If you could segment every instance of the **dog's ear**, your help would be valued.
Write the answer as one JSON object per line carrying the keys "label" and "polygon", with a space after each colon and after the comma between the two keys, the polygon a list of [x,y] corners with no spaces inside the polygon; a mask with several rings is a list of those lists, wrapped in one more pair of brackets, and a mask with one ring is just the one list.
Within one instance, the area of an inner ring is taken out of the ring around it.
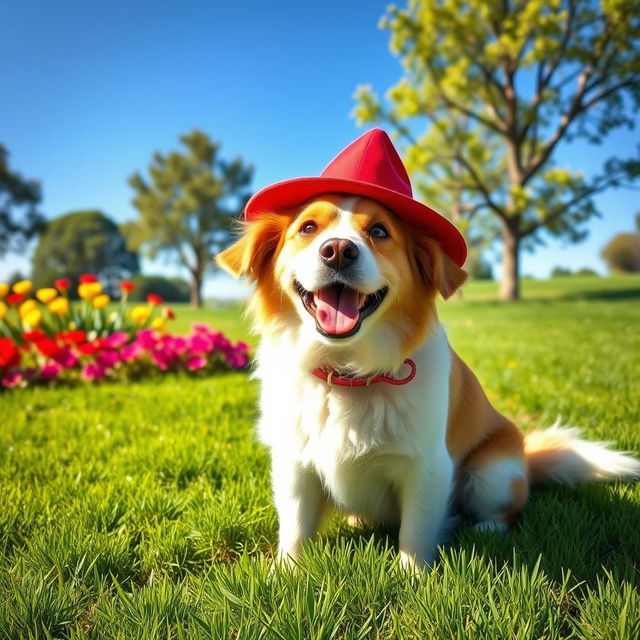
{"label": "dog's ear", "polygon": [[275,254],[284,231],[289,221],[288,217],[280,214],[262,214],[258,219],[244,224],[242,235],[236,243],[226,249],[216,256],[216,262],[226,271],[236,278],[247,276],[250,281],[255,281],[261,271],[265,268],[269,261]]}
{"label": "dog's ear", "polygon": [[441,294],[444,299],[448,299],[467,279],[468,275],[465,271],[452,261],[450,257],[445,253],[438,242],[432,238],[422,236],[418,236],[414,239],[415,245],[414,253],[416,266],[419,274],[424,283],[432,286]]}

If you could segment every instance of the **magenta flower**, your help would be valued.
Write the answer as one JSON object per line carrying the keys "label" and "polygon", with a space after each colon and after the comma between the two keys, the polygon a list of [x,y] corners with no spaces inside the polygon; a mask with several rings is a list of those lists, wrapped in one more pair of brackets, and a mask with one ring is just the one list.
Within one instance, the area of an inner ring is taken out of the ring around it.
{"label": "magenta flower", "polygon": [[1,385],[7,388],[10,388],[16,386],[22,382],[23,378],[22,373],[16,369],[12,371],[8,371],[5,373],[0,381]]}
{"label": "magenta flower", "polygon": [[191,351],[202,354],[211,352],[213,349],[213,341],[202,333],[196,333],[190,337],[189,344]]}
{"label": "magenta flower", "polygon": [[63,366],[56,362],[51,362],[43,365],[40,371],[40,379],[44,382],[48,382],[52,380],[57,377],[59,373],[63,370]]}
{"label": "magenta flower", "polygon": [[207,359],[200,355],[195,355],[188,359],[186,363],[186,368],[191,371],[199,370],[207,366]]}
{"label": "magenta flower", "polygon": [[104,347],[108,349],[119,349],[128,343],[129,337],[127,333],[121,332],[116,332],[104,338]]}
{"label": "magenta flower", "polygon": [[84,366],[81,376],[86,380],[98,380],[104,378],[106,374],[106,371],[103,367],[96,363],[90,363]]}
{"label": "magenta flower", "polygon": [[118,352],[112,349],[102,350],[97,356],[96,359],[96,363],[102,367],[106,369],[110,369],[118,362],[120,358]]}
{"label": "magenta flower", "polygon": [[136,342],[131,344],[124,347],[120,352],[120,358],[123,362],[127,362],[139,358],[143,353],[143,348]]}
{"label": "magenta flower", "polygon": [[73,368],[78,362],[78,357],[73,353],[70,345],[66,345],[54,358],[55,362],[62,366],[64,368]]}

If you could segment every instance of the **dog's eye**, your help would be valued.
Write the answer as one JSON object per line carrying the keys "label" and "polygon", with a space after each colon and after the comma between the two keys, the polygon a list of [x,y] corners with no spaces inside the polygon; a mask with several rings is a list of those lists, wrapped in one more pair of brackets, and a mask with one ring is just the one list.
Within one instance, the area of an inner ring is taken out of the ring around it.
{"label": "dog's eye", "polygon": [[386,238],[390,235],[388,231],[384,225],[378,223],[371,227],[368,233],[371,237],[376,238]]}
{"label": "dog's eye", "polygon": [[300,226],[299,233],[302,235],[311,235],[317,231],[317,224],[312,221],[306,221]]}

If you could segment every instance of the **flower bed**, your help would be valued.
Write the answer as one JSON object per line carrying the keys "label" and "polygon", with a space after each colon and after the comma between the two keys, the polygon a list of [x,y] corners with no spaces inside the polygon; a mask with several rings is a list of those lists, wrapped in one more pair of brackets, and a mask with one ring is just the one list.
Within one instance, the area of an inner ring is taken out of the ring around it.
{"label": "flower bed", "polygon": [[203,375],[223,370],[243,369],[248,364],[248,346],[242,342],[233,344],[221,333],[204,324],[194,324],[191,333],[185,337],[166,333],[166,322],[176,317],[170,308],[161,306],[164,300],[153,294],[147,297],[147,306],[141,305],[127,311],[126,300],[134,285],[126,281],[120,284],[122,299],[117,309],[108,312],[107,306],[111,301],[93,275],[84,274],[78,288],[81,302],[71,303],[67,296],[70,285],[66,280],[56,281],[56,287],[41,289],[35,292],[35,298],[28,297],[32,287],[29,281],[17,282],[12,289],[0,283],[0,388],[85,381],[138,379],[162,372],[181,371]]}

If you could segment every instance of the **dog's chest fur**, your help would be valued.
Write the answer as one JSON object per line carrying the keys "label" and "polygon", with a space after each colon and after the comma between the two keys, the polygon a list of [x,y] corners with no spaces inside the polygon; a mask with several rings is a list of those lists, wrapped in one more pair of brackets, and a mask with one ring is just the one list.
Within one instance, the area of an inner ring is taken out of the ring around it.
{"label": "dog's chest fur", "polygon": [[398,516],[396,493],[413,461],[420,460],[421,468],[435,457],[447,455],[445,444],[451,355],[444,330],[441,326],[413,356],[417,367],[417,377],[407,385],[397,386],[381,383],[368,387],[354,388],[332,387],[300,367],[295,348],[282,344],[262,344],[257,375],[262,380],[260,438],[273,450],[275,475],[279,451],[295,458],[300,465],[318,475],[335,505],[343,510],[376,520],[395,521]]}

